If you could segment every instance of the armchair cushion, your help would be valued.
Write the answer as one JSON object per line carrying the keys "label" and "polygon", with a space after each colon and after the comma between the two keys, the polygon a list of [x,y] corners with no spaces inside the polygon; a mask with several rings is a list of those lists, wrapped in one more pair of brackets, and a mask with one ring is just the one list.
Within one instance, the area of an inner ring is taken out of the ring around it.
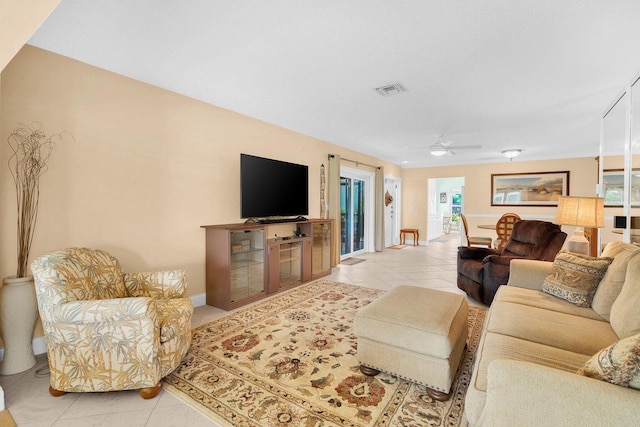
{"label": "armchair cushion", "polygon": [[60,304],[54,307],[52,314],[51,321],[56,323],[65,324],[89,324],[101,322],[117,322],[121,321],[125,322],[142,318],[156,318],[155,307],[150,298],[118,298],[116,299],[98,300],[76,301]]}
{"label": "armchair cushion", "polygon": [[134,296],[140,296],[156,298],[176,298],[187,297],[186,288],[187,284],[186,279],[186,272],[182,270],[175,270],[171,271],[148,272],[140,273],[124,273],[124,285],[129,295]]}
{"label": "armchair cushion", "polygon": [[47,276],[51,284],[49,290],[51,301],[54,305],[60,302],[66,302],[78,300],[97,300],[128,297],[124,284],[122,272],[119,262],[112,256],[103,250],[90,250],[82,248],[75,248],[71,251],[62,251],[51,253],[39,268],[39,273],[41,277]]}

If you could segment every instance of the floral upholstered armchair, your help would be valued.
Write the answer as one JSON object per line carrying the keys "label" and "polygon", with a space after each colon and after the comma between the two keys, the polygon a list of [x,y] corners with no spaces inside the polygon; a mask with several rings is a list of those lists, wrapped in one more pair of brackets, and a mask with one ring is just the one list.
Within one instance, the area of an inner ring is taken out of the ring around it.
{"label": "floral upholstered armchair", "polygon": [[142,398],[154,398],[160,390],[160,380],[177,367],[189,348],[191,339],[191,321],[193,307],[187,295],[186,273],[182,270],[131,274],[123,273],[117,260],[105,251],[82,248],[69,248],[44,254],[33,261],[31,266],[34,277],[39,311],[44,330],[50,369],[50,393],[55,396],[70,392],[96,392],[133,389],[139,389]]}

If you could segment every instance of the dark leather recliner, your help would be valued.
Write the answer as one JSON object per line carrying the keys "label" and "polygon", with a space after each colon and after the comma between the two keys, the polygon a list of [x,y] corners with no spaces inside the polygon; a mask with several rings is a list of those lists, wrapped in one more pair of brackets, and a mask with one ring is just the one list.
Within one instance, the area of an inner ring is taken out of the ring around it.
{"label": "dark leather recliner", "polygon": [[498,287],[507,283],[510,269],[510,261],[514,258],[553,261],[565,241],[567,234],[561,231],[559,226],[550,222],[535,220],[522,220],[515,223],[513,229],[511,237],[502,250],[478,247],[470,247],[462,246],[458,248],[457,273],[457,286],[473,298],[488,305],[492,302]]}

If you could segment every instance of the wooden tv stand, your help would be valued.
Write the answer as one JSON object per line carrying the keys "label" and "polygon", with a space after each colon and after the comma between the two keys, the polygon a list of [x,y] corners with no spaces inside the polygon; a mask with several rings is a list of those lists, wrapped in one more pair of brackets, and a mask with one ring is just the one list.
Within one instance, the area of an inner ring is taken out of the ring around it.
{"label": "wooden tv stand", "polygon": [[332,243],[333,221],[326,219],[309,219],[307,220],[266,223],[244,223],[201,226],[206,230],[206,304],[220,308],[230,310],[330,274],[331,268],[336,263],[332,259]]}

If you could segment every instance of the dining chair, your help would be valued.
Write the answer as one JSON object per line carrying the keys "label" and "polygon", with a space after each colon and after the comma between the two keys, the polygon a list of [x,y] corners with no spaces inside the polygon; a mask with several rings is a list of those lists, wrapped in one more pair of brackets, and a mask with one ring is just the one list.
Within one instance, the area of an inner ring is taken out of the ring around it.
{"label": "dining chair", "polygon": [[514,213],[506,213],[497,221],[495,230],[498,237],[495,242],[496,249],[502,250],[511,236],[514,224],[522,219],[519,215]]}
{"label": "dining chair", "polygon": [[464,230],[465,237],[467,241],[467,246],[477,245],[482,246],[486,246],[491,249],[493,240],[489,237],[476,237],[468,235],[468,223],[466,218],[464,214],[460,214],[460,218],[461,218]]}
{"label": "dining chair", "polygon": [[443,219],[443,233],[446,235],[450,234],[451,230],[451,217],[449,216],[444,216]]}

